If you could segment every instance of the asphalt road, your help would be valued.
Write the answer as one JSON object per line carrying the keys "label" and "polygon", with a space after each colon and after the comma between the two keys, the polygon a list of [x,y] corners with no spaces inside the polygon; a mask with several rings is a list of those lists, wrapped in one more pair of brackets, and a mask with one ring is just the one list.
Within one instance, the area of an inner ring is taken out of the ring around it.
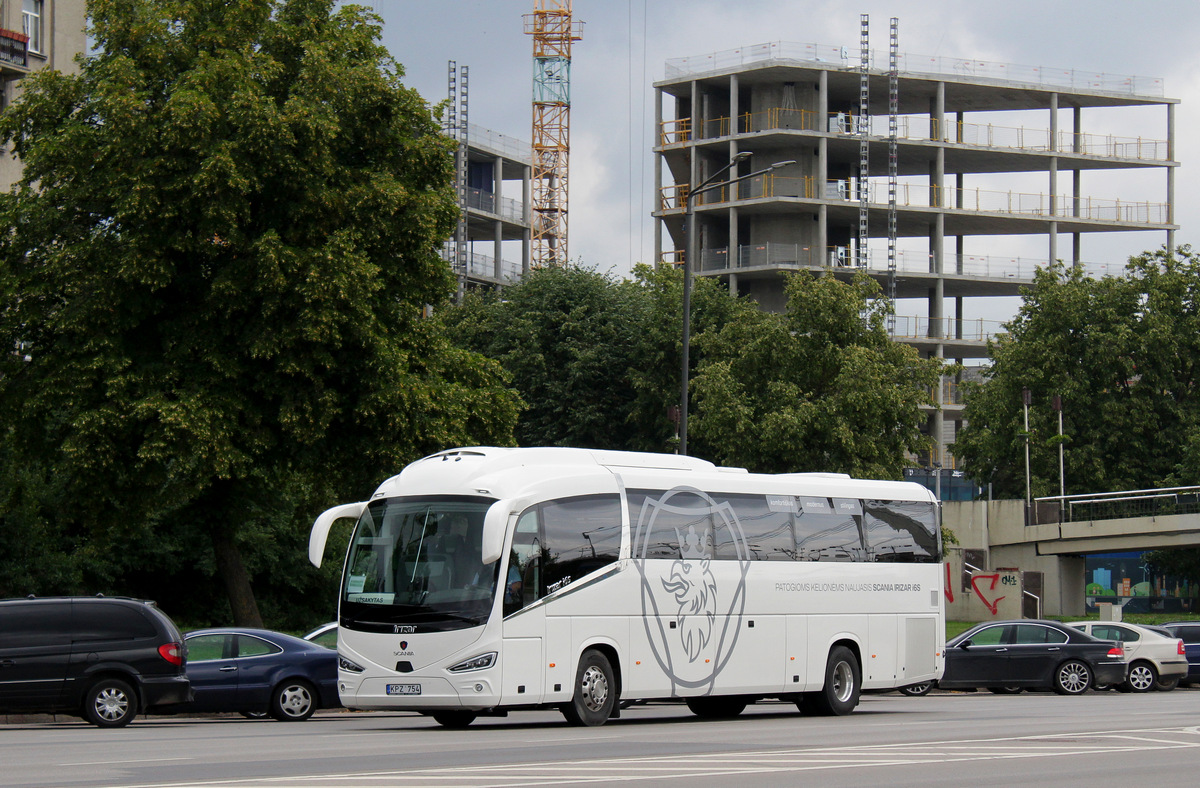
{"label": "asphalt road", "polygon": [[0,725],[0,786],[31,788],[102,786],[265,788],[619,785],[756,786],[1000,786],[1047,784],[1058,786],[1195,786],[1200,779],[1200,688],[1136,695],[1105,692],[1070,698],[1033,692],[1014,696],[936,692],[920,699],[894,694],[867,696],[853,714],[840,718],[803,717],[791,706],[772,703],[755,706],[733,721],[704,721],[674,704],[636,706],[602,728],[568,728],[557,712],[515,712],[509,718],[480,720],[466,730],[444,730],[430,719],[412,714],[324,712],[303,723],[204,717],[142,717],[123,730],[102,730],[70,719]]}

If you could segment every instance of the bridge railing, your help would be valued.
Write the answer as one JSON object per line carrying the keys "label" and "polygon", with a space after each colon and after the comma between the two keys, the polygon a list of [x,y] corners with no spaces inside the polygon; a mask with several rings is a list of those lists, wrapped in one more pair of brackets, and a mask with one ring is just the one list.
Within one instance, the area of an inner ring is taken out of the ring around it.
{"label": "bridge railing", "polygon": [[1043,524],[1059,522],[1074,522],[1196,513],[1200,511],[1200,486],[1179,487],[1059,496],[1048,496],[1035,499],[1030,524]]}

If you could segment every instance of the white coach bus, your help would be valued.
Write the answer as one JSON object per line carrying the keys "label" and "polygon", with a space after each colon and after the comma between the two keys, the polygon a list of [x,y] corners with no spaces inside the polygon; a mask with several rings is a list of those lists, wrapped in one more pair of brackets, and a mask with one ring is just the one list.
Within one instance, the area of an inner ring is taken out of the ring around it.
{"label": "white coach bus", "polygon": [[348,708],[419,711],[450,727],[467,726],[479,715],[502,716],[515,709],[558,708],[572,724],[600,725],[633,700],[680,699],[701,717],[735,716],[758,699],[793,701],[804,714],[849,714],[862,691],[898,688],[939,678],[943,667],[944,619],[939,511],[935,496],[917,483],[857,480],[841,474],[754,474],[685,456],[562,448],[481,448],[453,449],[418,460],[382,484],[369,501],[334,507],[317,518],[310,536],[309,559],[320,566],[329,529],[338,518],[356,519],[344,566],[339,603],[339,692]]}

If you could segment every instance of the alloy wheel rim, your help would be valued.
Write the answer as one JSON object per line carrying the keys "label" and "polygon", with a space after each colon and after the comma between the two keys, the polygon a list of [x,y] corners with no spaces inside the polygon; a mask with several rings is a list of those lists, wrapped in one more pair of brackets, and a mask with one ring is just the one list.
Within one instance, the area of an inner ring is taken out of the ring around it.
{"label": "alloy wheel rim", "polygon": [[1064,688],[1073,693],[1083,692],[1087,686],[1088,674],[1085,667],[1080,664],[1076,663],[1070,663],[1063,667],[1061,675]]}
{"label": "alloy wheel rim", "polygon": [[1129,677],[1130,684],[1137,689],[1142,690],[1149,688],[1153,682],[1150,670],[1144,666],[1135,666],[1131,671]]}
{"label": "alloy wheel rim", "polygon": [[290,716],[300,716],[307,712],[312,702],[310,695],[304,687],[295,686],[284,689],[280,705],[284,712]]}
{"label": "alloy wheel rim", "polygon": [[114,688],[106,688],[96,696],[95,707],[98,715],[105,720],[111,721],[119,719],[125,715],[129,707],[129,701],[123,692]]}
{"label": "alloy wheel rim", "polygon": [[590,711],[595,712],[602,710],[607,700],[608,694],[608,682],[604,672],[597,667],[591,666],[585,670],[581,683],[582,695],[585,705]]}

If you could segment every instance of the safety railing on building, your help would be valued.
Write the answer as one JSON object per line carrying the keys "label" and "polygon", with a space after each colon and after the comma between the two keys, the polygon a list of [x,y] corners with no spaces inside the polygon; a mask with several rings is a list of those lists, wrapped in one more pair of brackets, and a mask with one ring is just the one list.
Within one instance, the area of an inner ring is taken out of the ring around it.
{"label": "safety railing on building", "polygon": [[[1062,219],[1075,218],[1097,221],[1149,225],[1168,225],[1169,207],[1167,203],[1032,193],[974,188],[941,188],[929,184],[897,183],[896,200],[898,206],[906,208],[943,207],[941,209]],[[706,191],[697,201],[699,205],[714,205],[737,200],[785,197],[816,199],[813,178],[768,174],[728,187]],[[859,185],[855,179],[828,181],[820,199],[858,201]],[[664,186],[660,190],[660,211],[683,209],[688,186],[684,184]],[[866,184],[869,203],[881,209],[888,203],[878,201],[886,190],[885,185],[872,181]]]}
{"label": "safety railing on building", "polygon": [[[897,117],[898,139],[914,141],[936,141],[989,148],[998,148],[1032,152],[1051,152],[1142,161],[1168,162],[1169,147],[1167,140],[1059,130],[1055,135],[1049,128],[1031,128],[950,120],[940,123],[930,116],[911,115]],[[705,120],[701,125],[700,139],[725,137],[736,134],[783,130],[824,131],[849,135],[859,133],[854,113],[830,113],[822,124],[820,114],[807,110],[776,107],[738,116],[736,125],[729,116]],[[663,121],[660,130],[660,145],[667,146],[691,140],[692,122],[690,118]],[[869,136],[885,140],[890,134],[889,117],[874,116],[869,119]]]}
{"label": "safety railing on building", "polygon": [[498,201],[496,195],[492,192],[474,188],[467,188],[467,207],[500,216],[511,221],[518,222],[524,222],[524,204],[520,201],[501,196]]}
{"label": "safety railing on building", "polygon": [[[898,71],[903,74],[943,75],[962,78],[994,80],[1000,82],[1156,97],[1163,96],[1164,86],[1162,78],[1130,75],[1121,75],[1077,69],[1011,64],[980,60],[902,53],[897,56]],[[768,60],[788,60],[809,63],[819,66],[853,67],[859,65],[859,49],[813,43],[767,42],[701,55],[666,60],[665,76],[669,79],[730,68]],[[889,51],[871,51],[869,55],[871,67],[879,72],[887,69],[891,56]]]}
{"label": "safety railing on building", "polygon": [[532,147],[529,142],[496,132],[490,129],[474,124],[467,124],[469,146],[496,152],[512,160],[532,165]]}
{"label": "safety railing on building", "polygon": [[[491,281],[498,281],[503,284],[517,283],[521,278],[522,274],[522,265],[518,262],[501,259],[501,271],[499,280],[496,279],[495,258],[484,254],[469,252],[466,256],[467,269],[466,273],[470,277],[485,279]],[[442,257],[447,260],[445,249]]]}
{"label": "safety railing on building", "polygon": [[[851,250],[845,246],[829,246],[822,251],[803,244],[767,243],[741,245],[735,258],[731,261],[728,248],[713,248],[704,250],[701,255],[701,272],[734,272],[738,269],[753,267],[823,267],[837,269],[853,267],[857,262]],[[944,255],[940,272],[933,268],[931,254],[910,250],[898,250],[896,257],[896,271],[903,274],[935,273],[1032,282],[1037,269],[1047,267],[1047,259],[994,255],[959,255],[952,253]],[[1079,262],[1079,266],[1086,274],[1095,278],[1121,275],[1126,270],[1123,263]],[[866,271],[885,272],[889,269],[886,252],[870,249],[865,256]],[[681,264],[684,258],[683,250],[670,250],[663,253],[661,260],[664,264]]]}

